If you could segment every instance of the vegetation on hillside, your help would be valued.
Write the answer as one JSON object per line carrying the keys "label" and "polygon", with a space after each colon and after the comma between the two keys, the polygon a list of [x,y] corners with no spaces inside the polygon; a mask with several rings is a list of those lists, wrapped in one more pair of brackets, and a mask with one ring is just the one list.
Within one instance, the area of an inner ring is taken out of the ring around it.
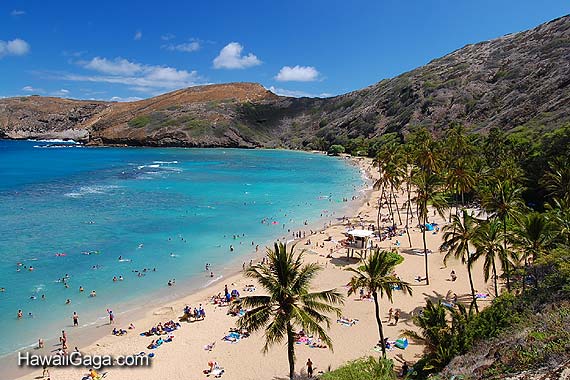
{"label": "vegetation on hillside", "polygon": [[[395,188],[414,192],[417,213],[423,230],[428,220],[424,209],[426,204],[439,210],[445,209],[450,223],[444,230],[442,250],[446,250],[445,260],[453,256],[467,266],[472,297],[467,305],[428,302],[422,313],[413,319],[420,332],[407,331],[407,335],[426,344],[425,356],[415,364],[410,376],[414,378],[424,378],[443,369],[456,356],[465,354],[475,346],[488,343],[491,338],[511,336],[517,330],[525,342],[499,352],[495,361],[480,363],[479,373],[486,376],[498,372],[504,373],[511,364],[517,371],[545,364],[546,360],[559,360],[570,353],[570,335],[559,331],[561,326],[569,327],[567,317],[570,294],[570,184],[570,126],[540,135],[507,134],[493,128],[486,136],[467,134],[461,126],[455,126],[439,138],[435,138],[422,127],[402,139],[392,139],[381,145],[376,159],[382,178],[390,178],[381,184],[383,190],[395,191],[392,184],[400,184]],[[477,296],[471,280],[472,264],[483,259],[484,277],[493,281],[496,298],[488,308],[478,313]],[[544,315],[543,327],[538,327],[536,313],[555,305],[556,311]],[[430,188],[431,199],[426,200],[424,185],[429,176],[435,185]],[[396,224],[397,216],[390,210],[392,221]],[[499,287],[504,284],[502,295]]]}

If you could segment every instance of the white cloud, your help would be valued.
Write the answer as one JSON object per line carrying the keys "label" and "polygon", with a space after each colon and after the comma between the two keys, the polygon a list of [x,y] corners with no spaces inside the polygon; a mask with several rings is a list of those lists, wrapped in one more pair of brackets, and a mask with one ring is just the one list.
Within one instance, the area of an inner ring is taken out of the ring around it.
{"label": "white cloud", "polygon": [[79,62],[85,67],[102,73],[108,74],[119,75],[132,75],[141,71],[142,71],[143,67],[142,65],[135,63],[129,61],[120,57],[113,60],[107,60],[106,58],[96,57],[87,63],[83,62]]}
{"label": "white cloud", "polygon": [[293,97],[300,98],[298,97],[322,98],[331,97],[332,95],[333,94],[325,93],[317,94],[313,94],[298,90],[290,90],[281,88],[277,88],[273,86],[269,86],[268,90],[280,96]]}
{"label": "white cloud", "polygon": [[26,12],[22,10],[17,10],[15,9],[11,11],[10,15],[14,17],[21,16],[26,14]]}
{"label": "white cloud", "polygon": [[29,86],[24,86],[22,89],[22,91],[34,93],[44,93],[45,91],[41,88],[37,88],[27,85]]}
{"label": "white cloud", "polygon": [[192,41],[192,42],[177,44],[176,45],[172,44],[167,45],[163,45],[162,48],[170,51],[191,52],[192,52],[196,51],[200,49],[200,43],[197,41]]}
{"label": "white cloud", "polygon": [[125,85],[135,91],[144,92],[154,94],[160,93],[164,91],[203,84],[204,80],[198,75],[197,71],[188,71],[166,66],[147,65],[129,61],[123,58],[108,59],[99,57],[95,57],[90,61],[77,62],[85,68],[96,71],[104,75],[63,74],[58,77],[65,80],[98,83],[105,83]]}
{"label": "white cloud", "polygon": [[250,53],[247,55],[242,55],[243,47],[242,45],[236,42],[231,42],[224,47],[213,61],[214,68],[218,69],[222,68],[229,69],[242,69],[259,65],[262,63],[254,54]]}
{"label": "white cloud", "polygon": [[142,39],[142,31],[139,30],[138,32],[137,30],[133,38],[136,41],[138,41]]}
{"label": "white cloud", "polygon": [[168,33],[163,35],[162,34],[161,39],[164,41],[168,41],[174,39],[176,36],[174,34]]}
{"label": "white cloud", "polygon": [[274,77],[278,81],[289,81],[308,82],[317,80],[319,76],[319,72],[317,71],[315,67],[309,66],[301,66],[297,65],[293,67],[287,66],[282,67],[278,74]]}
{"label": "white cloud", "polygon": [[70,91],[66,89],[61,89],[50,93],[50,95],[59,97],[63,97],[69,95]]}
{"label": "white cloud", "polygon": [[30,50],[30,45],[25,41],[21,39],[15,39],[10,41],[6,41],[0,40],[0,58],[4,57],[9,55],[20,56],[27,54]]}
{"label": "white cloud", "polygon": [[114,96],[110,98],[110,101],[119,102],[132,102],[140,100],[142,100],[142,98],[138,97],[124,97]]}

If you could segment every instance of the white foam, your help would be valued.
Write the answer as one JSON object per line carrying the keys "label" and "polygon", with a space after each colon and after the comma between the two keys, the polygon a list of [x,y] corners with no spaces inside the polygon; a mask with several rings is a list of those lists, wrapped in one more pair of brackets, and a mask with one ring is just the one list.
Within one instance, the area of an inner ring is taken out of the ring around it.
{"label": "white foam", "polygon": [[73,140],[55,139],[28,139],[27,141],[39,142],[56,143],[63,143],[76,144],[80,144],[80,143]]}
{"label": "white foam", "polygon": [[81,186],[78,191],[71,192],[64,194],[67,197],[75,198],[79,198],[85,195],[94,194],[104,194],[121,187],[114,185],[94,185],[92,186]]}
{"label": "white foam", "polygon": [[178,164],[178,161],[174,160],[176,161],[153,161],[154,164]]}

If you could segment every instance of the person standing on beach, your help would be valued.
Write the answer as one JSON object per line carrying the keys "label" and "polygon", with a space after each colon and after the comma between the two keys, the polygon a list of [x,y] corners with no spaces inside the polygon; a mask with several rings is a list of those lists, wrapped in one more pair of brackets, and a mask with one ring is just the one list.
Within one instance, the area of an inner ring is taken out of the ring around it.
{"label": "person standing on beach", "polygon": [[306,364],[307,366],[307,370],[308,378],[312,378],[313,376],[313,364],[310,358],[309,357]]}
{"label": "person standing on beach", "polygon": [[393,308],[390,308],[389,310],[388,321],[386,322],[390,323],[392,319],[393,313]]}
{"label": "person standing on beach", "polygon": [[400,317],[400,311],[398,308],[395,312],[394,317],[394,325],[397,325],[398,322]]}
{"label": "person standing on beach", "polygon": [[74,312],[73,315],[73,326],[76,327],[78,326],[78,316],[77,312]]}
{"label": "person standing on beach", "polygon": [[111,309],[107,309],[109,316],[109,324],[113,324],[114,322],[114,315],[112,310]]}

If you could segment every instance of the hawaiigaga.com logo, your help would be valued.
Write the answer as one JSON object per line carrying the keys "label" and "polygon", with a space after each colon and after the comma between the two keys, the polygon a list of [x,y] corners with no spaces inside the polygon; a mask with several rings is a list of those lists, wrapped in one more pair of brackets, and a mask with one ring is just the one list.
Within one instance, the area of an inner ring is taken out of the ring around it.
{"label": "hawaiigaga.com logo", "polygon": [[28,352],[18,352],[18,356],[17,360],[18,366],[37,367],[67,367],[72,366],[93,368],[98,370],[104,367],[110,367],[114,366],[125,367],[137,367],[150,366],[152,362],[151,358],[145,355],[129,355],[123,356],[101,355],[89,355],[78,352],[73,352],[66,355],[39,355]]}

